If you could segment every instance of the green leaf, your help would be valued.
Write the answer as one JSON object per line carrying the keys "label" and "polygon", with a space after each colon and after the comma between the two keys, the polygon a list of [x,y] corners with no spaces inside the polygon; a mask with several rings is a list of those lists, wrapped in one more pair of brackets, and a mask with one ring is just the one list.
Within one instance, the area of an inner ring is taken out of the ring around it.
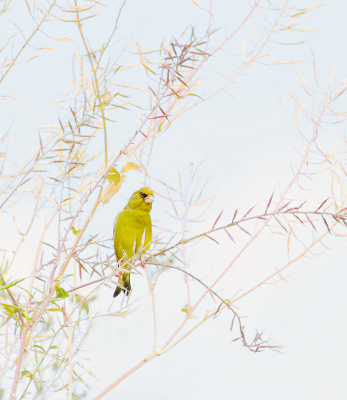
{"label": "green leaf", "polygon": [[34,379],[34,383],[36,387],[36,394],[34,398],[32,399],[34,400],[38,399],[41,394],[43,390],[43,387],[41,383],[36,379]]}
{"label": "green leaf", "polygon": [[21,312],[23,311],[22,308],[12,305],[4,303],[0,303],[3,307],[4,305],[5,310],[9,313],[13,313],[17,310],[21,311]]}
{"label": "green leaf", "polygon": [[72,230],[75,235],[78,235],[80,233],[81,229],[77,230],[76,229],[73,225],[72,228]]}
{"label": "green leaf", "polygon": [[22,377],[26,376],[32,379],[33,377],[32,373],[28,372],[30,371],[24,370],[21,372],[20,378],[18,379],[24,378]]}
{"label": "green leaf", "polygon": [[5,286],[2,286],[0,289],[0,290],[4,290],[14,286],[18,284],[20,282],[24,280],[25,278],[21,279],[20,279],[16,281],[10,283]]}
{"label": "green leaf", "polygon": [[0,305],[2,305],[4,309],[6,314],[10,317],[14,317],[17,321],[16,315],[16,311],[20,311],[22,315],[28,322],[33,320],[27,316],[22,308],[12,305],[4,303],[0,303]]}
{"label": "green leaf", "polygon": [[125,164],[122,170],[123,173],[125,173],[129,171],[130,170],[135,170],[141,172],[142,170],[140,166],[135,163],[131,162],[129,162]]}
{"label": "green leaf", "polygon": [[120,65],[116,70],[115,68],[114,74],[116,74],[121,67]]}
{"label": "green leaf", "polygon": [[199,98],[204,101],[204,99],[198,95],[196,94],[189,94],[186,96],[195,96]]}
{"label": "green leaf", "polygon": [[65,291],[66,290],[58,286],[56,286],[56,290],[57,296],[56,295],[57,300],[59,298],[63,299],[69,297],[69,293]]}
{"label": "green leaf", "polygon": [[191,313],[192,307],[187,304],[182,308],[182,310],[180,311],[188,313],[187,314],[187,317],[190,319],[196,319],[197,317],[196,315],[192,315]]}
{"label": "green leaf", "polygon": [[145,68],[147,70],[151,72],[152,74],[156,75],[156,73],[149,68],[146,64],[146,63],[141,61],[140,64],[142,64]]}
{"label": "green leaf", "polygon": [[89,306],[87,300],[84,300],[82,303],[82,304],[85,309],[87,314],[89,314]]}
{"label": "green leaf", "polygon": [[84,308],[87,314],[89,314],[89,302],[95,300],[97,297],[97,295],[89,297],[88,299],[84,298],[84,297],[77,294],[75,295],[77,303],[81,303],[81,308]]}
{"label": "green leaf", "polygon": [[36,347],[40,349],[45,353],[46,353],[46,350],[40,346],[38,345],[33,345],[32,348]]}
{"label": "green leaf", "polygon": [[68,203],[72,200],[72,198],[68,198],[68,199],[63,200],[61,203],[62,206],[66,205]]}
{"label": "green leaf", "polygon": [[120,180],[120,174],[113,166],[109,171],[109,172],[106,176],[110,184],[113,182],[116,184],[118,184]]}
{"label": "green leaf", "polygon": [[[0,324],[0,330],[1,328],[4,324],[5,320],[6,321],[8,320],[2,315],[0,315],[1,319],[2,317],[2,322]],[[0,398],[1,400],[1,396]]]}

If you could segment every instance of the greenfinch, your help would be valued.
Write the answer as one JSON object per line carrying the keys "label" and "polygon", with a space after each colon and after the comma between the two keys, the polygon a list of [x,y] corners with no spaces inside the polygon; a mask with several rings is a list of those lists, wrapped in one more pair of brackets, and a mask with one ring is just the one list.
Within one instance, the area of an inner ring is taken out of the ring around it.
{"label": "greenfinch", "polygon": [[[150,213],[154,199],[154,194],[149,188],[141,188],[132,194],[126,207],[118,213],[115,221],[114,234],[114,247],[116,257],[119,267],[126,269],[131,268],[131,260],[128,264],[128,260],[138,253],[145,254],[149,248],[149,244],[152,239],[152,225]],[[116,275],[119,279],[117,287],[112,297],[117,297],[123,291],[128,296],[131,290],[130,279],[130,273],[121,273],[119,270]]]}

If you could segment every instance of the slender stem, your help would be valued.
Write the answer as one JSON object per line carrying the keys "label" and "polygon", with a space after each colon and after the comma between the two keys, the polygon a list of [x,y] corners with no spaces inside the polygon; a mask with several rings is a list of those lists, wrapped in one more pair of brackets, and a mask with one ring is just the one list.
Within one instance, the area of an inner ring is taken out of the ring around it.
{"label": "slender stem", "polygon": [[99,68],[99,65],[101,61],[101,59],[109,45],[112,38],[114,34],[117,29],[118,25],[118,23],[122,10],[126,3],[126,0],[124,0],[119,10],[118,15],[116,19],[115,25],[113,30],[110,36],[103,49],[104,50],[100,52],[100,56],[98,61],[97,62],[97,68]]}
{"label": "slender stem", "polygon": [[[73,375],[73,367],[72,342],[73,338],[72,337],[73,334],[72,323],[73,314],[75,309],[76,301],[76,296],[74,293],[73,297],[73,301],[72,310],[69,317],[70,322],[69,326],[68,341],[69,362],[69,395],[68,399],[71,400],[73,392],[72,393]],[[74,285],[76,285],[76,260],[74,260]]]}
{"label": "slender stem", "polygon": [[[304,215],[315,215],[328,216],[338,218],[339,216],[338,214],[325,212],[309,211],[283,211],[277,212],[275,211],[271,213],[261,214],[238,220],[232,223],[229,223],[220,227],[215,228],[199,234],[190,238],[184,239],[186,240],[181,240],[172,246],[154,254],[153,257],[156,257],[176,248],[181,245],[187,244],[187,243],[200,238],[206,237],[212,233],[228,228],[239,225],[241,222],[245,222],[256,219],[266,219],[267,223],[269,222],[272,216],[281,215],[297,215],[295,214]],[[280,206],[281,201],[283,200],[283,195],[281,199],[276,208]]]}
{"label": "slender stem", "polygon": [[45,224],[44,226],[42,235],[40,240],[35,259],[29,288],[29,293],[32,294],[33,283],[34,279],[34,275],[36,271],[38,260],[41,250],[44,237],[47,232],[47,230],[54,218],[58,212],[58,210],[56,210],[53,214],[51,218],[48,223],[45,220]]}
{"label": "slender stem", "polygon": [[[249,290],[238,297],[232,300],[232,304],[233,303],[239,300],[255,290],[264,284],[273,277],[279,274],[285,269],[291,265],[298,261],[306,254],[308,250],[321,241],[329,232],[327,231],[320,237],[316,240],[307,248],[295,258],[291,261],[281,268],[276,270],[273,274],[270,275],[258,284]],[[337,225],[337,221],[330,227],[332,228]]]}
{"label": "slender stem", "polygon": [[[0,383],[7,371],[7,366],[10,360],[10,357],[16,345],[18,340],[18,335],[13,342],[12,346],[11,347],[8,352],[7,345],[7,341],[6,339],[6,344],[5,346],[7,354],[6,360],[4,363],[4,360],[1,369],[2,367],[2,372],[0,376]],[[7,323],[6,330],[6,337],[8,334],[8,325]]]}
{"label": "slender stem", "polygon": [[1,84],[3,80],[4,80],[8,73],[14,65],[20,55],[25,48],[33,37],[40,29],[41,25],[45,22],[50,12],[55,5],[55,4],[57,0],[54,0],[45,15],[41,20],[41,21],[37,26],[33,32],[26,41],[25,43],[11,62],[7,69],[0,80],[0,84]]}
{"label": "slender stem", "polygon": [[[166,348],[160,353],[163,354],[170,350],[174,347],[189,335],[201,325],[214,315],[216,314],[212,313],[210,316],[206,317],[203,319],[192,328],[192,329],[187,332],[175,342],[170,346]],[[219,309],[222,310],[226,305]]]}
{"label": "slender stem", "polygon": [[22,334],[22,336],[20,346],[15,374],[11,391],[9,399],[11,400],[15,400],[16,396],[16,391],[18,383],[20,373],[22,365],[24,354],[26,339],[28,333],[28,329],[26,328],[25,328]]}
{"label": "slender stem", "polygon": [[142,366],[153,358],[158,355],[156,352],[152,352],[149,356],[140,362],[131,369],[126,373],[123,375],[107,388],[96,397],[92,400],[98,400],[100,399],[111,390],[126,378]]}
{"label": "slender stem", "polygon": [[[183,220],[183,225],[182,232],[183,232],[182,239],[184,242],[185,238],[185,233],[187,229],[187,224],[188,212],[189,210],[187,206],[187,199],[185,195],[184,197],[184,204],[185,210]],[[190,298],[190,289],[188,276],[189,275],[185,274],[185,279],[187,287],[187,297],[188,303],[187,310],[189,314],[190,312],[191,303]],[[183,243],[181,252],[182,260],[184,264],[184,270],[187,271],[186,254],[186,247]]]}
{"label": "slender stem", "polygon": [[[108,152],[107,147],[108,149],[107,140],[106,121],[105,117],[104,108],[104,103],[101,99],[99,87],[97,74],[97,70],[98,66],[94,68],[94,64],[92,60],[91,53],[88,47],[82,30],[82,26],[79,20],[79,14],[76,10],[76,14],[78,22],[77,22],[80,33],[91,65],[94,78],[95,86],[99,103],[99,104],[101,111],[103,123],[104,136],[105,158],[105,165],[107,165],[108,161]],[[77,0],[75,0],[75,4],[77,8]],[[94,57],[95,59],[95,55],[92,49],[90,50],[92,51]]]}
{"label": "slender stem", "polygon": [[[70,317],[70,321],[68,335],[68,352],[69,372],[69,379],[68,390],[69,388],[68,395],[68,399],[71,400],[72,398],[72,392],[73,374],[72,355],[72,348],[71,350],[72,344],[72,317]],[[74,295],[74,299],[75,301],[75,297]]]}
{"label": "slender stem", "polygon": [[145,264],[145,268],[148,281],[150,289],[152,301],[153,316],[154,332],[154,341],[153,352],[156,352],[157,340],[157,330],[156,311],[155,304],[154,291],[154,287],[151,281],[148,270],[146,265]]}
{"label": "slender stem", "polygon": [[84,284],[69,290],[70,291],[66,291],[69,293],[79,289],[83,287],[85,287],[102,281],[106,280],[110,275],[103,278],[101,278],[97,280]]}

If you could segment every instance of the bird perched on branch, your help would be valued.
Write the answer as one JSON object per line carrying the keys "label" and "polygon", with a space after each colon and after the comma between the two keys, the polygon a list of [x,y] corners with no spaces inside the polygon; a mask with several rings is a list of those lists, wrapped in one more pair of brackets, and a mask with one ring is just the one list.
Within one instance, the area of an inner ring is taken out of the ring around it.
{"label": "bird perched on branch", "polygon": [[[154,199],[154,194],[149,188],[141,188],[132,194],[126,207],[118,213],[115,221],[114,236],[114,245],[116,257],[120,267],[126,269],[131,268],[132,260],[127,264],[128,260],[138,253],[145,254],[149,248],[149,244],[152,238],[152,225],[150,213]],[[118,285],[112,297],[118,296],[122,290],[128,296],[131,290],[130,279],[130,273],[123,273],[119,270],[116,274],[119,278]]]}

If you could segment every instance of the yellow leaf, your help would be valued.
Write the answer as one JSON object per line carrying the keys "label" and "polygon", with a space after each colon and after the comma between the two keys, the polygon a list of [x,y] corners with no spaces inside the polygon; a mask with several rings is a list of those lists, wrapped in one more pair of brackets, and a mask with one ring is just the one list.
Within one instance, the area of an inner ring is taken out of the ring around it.
{"label": "yellow leaf", "polygon": [[72,230],[75,235],[78,235],[81,230],[82,229],[77,230],[74,226],[72,226]]}
{"label": "yellow leaf", "polygon": [[46,50],[44,49],[49,50],[50,50],[54,52],[59,53],[56,49],[49,47],[41,47],[43,48],[39,48],[39,50]]}
{"label": "yellow leaf", "polygon": [[69,12],[73,13],[76,12],[80,13],[91,9],[94,6],[88,7],[90,8],[85,8],[82,6],[72,6],[64,8],[61,9],[65,12]]}
{"label": "yellow leaf", "polygon": [[72,199],[73,198],[69,198],[64,200],[63,200],[61,204],[63,206],[69,203]]}
{"label": "yellow leaf", "polygon": [[101,198],[101,201],[103,204],[107,204],[110,200],[114,194],[116,194],[119,190],[123,181],[124,181],[125,177],[123,174],[121,177],[120,175],[120,180],[118,184],[116,184],[113,182],[105,188]]}
{"label": "yellow leaf", "polygon": [[136,44],[139,54],[141,58],[142,63],[145,63],[141,48],[139,43],[137,41]]}
{"label": "yellow leaf", "polygon": [[156,75],[155,72],[150,69],[145,62],[141,62],[140,64],[144,66],[146,70],[147,70],[152,73]]}
{"label": "yellow leaf", "polygon": [[130,170],[135,170],[140,172],[142,171],[140,166],[135,163],[131,162],[126,163],[123,167],[122,172],[123,173],[125,173],[129,171]]}
{"label": "yellow leaf", "polygon": [[195,4],[200,8],[202,8],[200,4],[200,2],[199,4],[196,0],[192,0],[194,4]]}
{"label": "yellow leaf", "polygon": [[109,171],[108,175],[107,173],[107,178],[110,184],[113,182],[116,184],[118,184],[121,178],[120,179],[120,174],[113,166]]}
{"label": "yellow leaf", "polygon": [[76,42],[72,39],[68,38],[59,38],[53,37],[51,38],[55,40],[65,41],[72,42]]}

